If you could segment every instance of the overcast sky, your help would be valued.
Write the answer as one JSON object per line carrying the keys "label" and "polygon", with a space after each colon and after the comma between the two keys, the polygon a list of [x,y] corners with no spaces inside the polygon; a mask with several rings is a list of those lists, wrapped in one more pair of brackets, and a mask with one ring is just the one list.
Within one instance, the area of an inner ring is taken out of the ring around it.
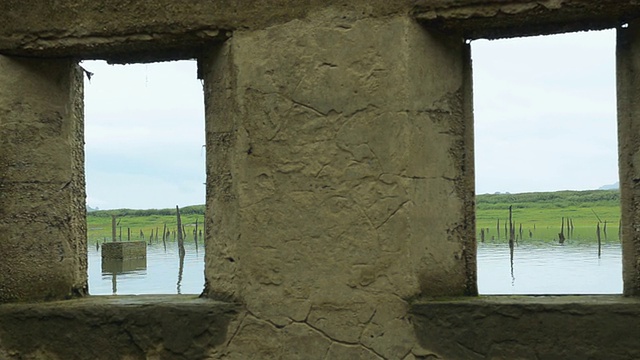
{"label": "overcast sky", "polygon": [[204,108],[202,86],[197,77],[195,61],[189,61],[128,65],[109,65],[101,61],[86,61],[81,64],[86,70],[94,73],[90,81],[85,78],[85,133],[87,205],[101,209],[124,208],[165,208],[205,203]]}
{"label": "overcast sky", "polygon": [[472,42],[472,52],[474,75],[475,155],[476,159],[476,190],[477,194],[499,192],[521,192],[595,189],[618,181],[616,111],[615,50],[615,30],[588,32],[540,37],[521,38],[496,41],[479,40]]}
{"label": "overcast sky", "polygon": [[[615,84],[615,31],[606,31],[491,41],[473,41],[476,177],[477,193],[546,191],[594,189],[618,181]],[[196,78],[196,63],[192,61],[115,66],[96,61],[84,61],[81,66],[94,74],[90,82],[85,78],[85,119],[87,202],[89,206],[103,209],[122,208],[164,208],[205,203],[204,107],[201,82]]]}

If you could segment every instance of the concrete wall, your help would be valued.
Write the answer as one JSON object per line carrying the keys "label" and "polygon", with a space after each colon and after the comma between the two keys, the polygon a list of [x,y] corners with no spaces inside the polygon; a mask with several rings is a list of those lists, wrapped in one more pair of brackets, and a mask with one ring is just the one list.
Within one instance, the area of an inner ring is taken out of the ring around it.
{"label": "concrete wall", "polygon": [[[215,298],[235,299],[247,305],[248,321],[265,325],[256,329],[240,324],[241,329],[229,346],[269,338],[271,333],[287,338],[288,331],[303,332],[316,339],[318,353],[341,344],[355,345],[388,358],[402,358],[410,352],[412,329],[406,318],[409,299],[422,295],[476,295],[472,157],[472,118],[464,113],[471,108],[468,49],[461,37],[430,33],[406,16],[352,21],[348,13],[338,18],[331,12],[321,12],[312,19],[298,20],[259,31],[239,32],[200,61],[206,87],[209,216],[206,261],[207,294]],[[278,342],[254,343],[258,351],[277,350]]]}
{"label": "concrete wall", "polygon": [[73,60],[45,60],[20,59],[0,56],[0,155],[0,282],[0,302],[57,299],[86,294],[87,280],[83,121],[82,76]]}
{"label": "concrete wall", "polygon": [[[197,55],[205,92],[207,157],[207,225],[204,299],[183,302],[176,297],[144,297],[96,298],[40,304],[6,304],[0,306],[0,358],[29,359],[109,358],[118,359],[210,358],[215,359],[399,359],[502,358],[586,358],[597,355],[636,356],[640,344],[599,342],[596,350],[577,340],[575,347],[560,353],[557,337],[570,327],[574,337],[587,339],[593,322],[622,335],[638,331],[634,321],[620,321],[618,314],[636,314],[639,300],[611,297],[604,306],[597,298],[584,297],[576,304],[552,298],[508,298],[486,301],[477,298],[475,259],[472,90],[469,50],[464,38],[590,29],[622,22],[640,10],[634,1],[445,1],[318,1],[214,2],[98,2],[78,0],[37,7],[15,1],[1,2],[0,12],[6,15],[6,26],[0,29],[0,53],[37,56],[42,60],[0,56],[0,286],[0,302],[59,300],[86,293],[86,248],[82,138],[81,76],[73,59],[46,59],[52,56],[103,57],[116,61],[149,61]],[[637,218],[635,161],[637,146],[634,115],[638,25],[633,23],[619,34],[619,96],[625,295],[638,295],[640,251],[634,230]],[[508,332],[514,326],[539,335],[519,337]],[[103,336],[115,337],[117,352],[107,348]],[[174,310],[184,305],[190,316],[176,316]],[[581,320],[573,322],[574,309],[579,309]],[[56,330],[50,334],[38,330],[45,326]],[[185,329],[177,343],[175,330]]]}

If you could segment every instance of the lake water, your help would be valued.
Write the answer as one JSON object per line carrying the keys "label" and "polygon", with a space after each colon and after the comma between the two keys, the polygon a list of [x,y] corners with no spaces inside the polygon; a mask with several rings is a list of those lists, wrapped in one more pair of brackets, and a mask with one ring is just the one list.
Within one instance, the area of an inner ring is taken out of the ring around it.
{"label": "lake water", "polygon": [[102,264],[100,250],[96,250],[95,246],[90,246],[88,250],[88,262],[89,294],[94,295],[109,295],[118,294],[122,295],[147,294],[200,294],[204,287],[204,245],[200,243],[197,251],[194,241],[185,242],[185,254],[182,274],[180,278],[180,262],[177,242],[168,242],[166,252],[162,243],[156,243],[147,246],[147,260],[140,260],[117,264]]}
{"label": "lake water", "polygon": [[623,289],[621,244],[603,244],[600,258],[598,255],[597,244],[566,244],[562,245],[549,243],[523,244],[514,247],[513,266],[512,270],[509,244],[497,244],[479,243],[478,248],[478,286],[480,294],[620,294]]}
{"label": "lake water", "polygon": [[[602,250],[602,254],[598,258],[597,245],[571,244],[560,245],[548,243],[522,244],[515,247],[512,268],[508,243],[499,244],[479,243],[478,248],[478,285],[480,294],[603,294],[622,293],[622,281],[621,248],[620,244],[604,244]],[[89,247],[89,290],[91,295],[134,294],[198,294],[202,292],[204,281],[204,247],[201,243],[197,252],[193,242],[184,243],[186,251],[181,279],[177,243],[169,242],[166,251],[162,244],[148,245],[147,260],[120,264],[102,264],[100,251],[93,247]]]}

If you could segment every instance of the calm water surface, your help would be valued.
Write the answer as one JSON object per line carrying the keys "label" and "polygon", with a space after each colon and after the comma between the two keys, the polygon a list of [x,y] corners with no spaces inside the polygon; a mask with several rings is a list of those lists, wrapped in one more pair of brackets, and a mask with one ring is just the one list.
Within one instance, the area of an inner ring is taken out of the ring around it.
{"label": "calm water surface", "polygon": [[622,273],[621,244],[603,244],[601,256],[599,258],[597,245],[585,244],[567,244],[563,245],[546,243],[516,245],[514,249],[513,264],[513,274],[511,265],[509,244],[497,244],[479,243],[478,248],[478,285],[480,294],[612,294],[623,293]]}
{"label": "calm water surface", "polygon": [[[622,293],[621,245],[617,244],[609,244],[603,245],[601,257],[597,257],[597,245],[573,244],[558,245],[548,243],[522,244],[514,248],[513,265],[512,269],[508,244],[498,244],[480,243],[478,247],[478,285],[480,294],[591,294]],[[146,263],[141,261],[124,264],[106,264],[103,270],[100,251],[93,247],[89,247],[89,290],[92,295],[130,294],[198,294],[202,292],[204,281],[204,247],[201,243],[197,252],[193,242],[185,242],[186,252],[181,279],[177,246],[176,242],[170,242],[166,251],[161,243],[148,246]]]}
{"label": "calm water surface", "polygon": [[147,246],[147,261],[132,261],[122,264],[108,264],[103,268],[100,250],[96,250],[95,246],[88,247],[88,259],[89,291],[91,295],[134,294],[200,294],[204,286],[204,245],[200,243],[197,252],[194,241],[185,242],[185,254],[182,275],[180,279],[180,261],[176,242],[168,242],[166,252],[162,243]]}

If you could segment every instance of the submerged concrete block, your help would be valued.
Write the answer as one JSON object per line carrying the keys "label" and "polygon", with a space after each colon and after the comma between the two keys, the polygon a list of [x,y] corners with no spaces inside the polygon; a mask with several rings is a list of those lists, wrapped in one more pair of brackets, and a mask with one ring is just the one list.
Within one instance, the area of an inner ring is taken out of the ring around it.
{"label": "submerged concrete block", "polygon": [[146,241],[133,241],[131,242],[117,242],[105,243],[102,245],[102,249],[101,253],[103,261],[106,259],[120,260],[133,259],[139,259],[146,258]]}
{"label": "submerged concrete block", "polygon": [[103,257],[101,263],[102,273],[115,274],[124,274],[142,270],[145,270],[147,267],[147,262],[146,257],[140,258],[115,259],[111,258],[107,258]]}

